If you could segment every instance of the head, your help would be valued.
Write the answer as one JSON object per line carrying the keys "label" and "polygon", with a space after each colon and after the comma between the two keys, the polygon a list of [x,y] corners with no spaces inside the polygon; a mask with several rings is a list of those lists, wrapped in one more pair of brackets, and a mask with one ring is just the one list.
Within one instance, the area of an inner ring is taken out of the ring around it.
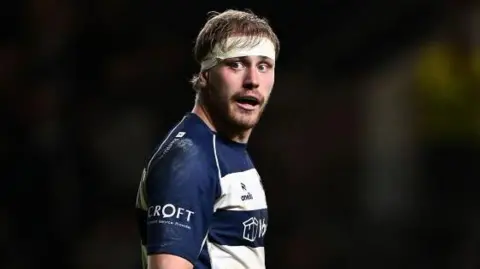
{"label": "head", "polygon": [[236,131],[246,131],[252,129],[257,123],[269,99],[274,84],[275,74],[275,63],[279,50],[279,40],[267,21],[250,12],[228,10],[222,13],[213,13],[200,32],[196,40],[194,51],[195,60],[201,65],[200,72],[192,80],[193,87],[197,94],[197,105],[201,105],[207,112],[209,117],[215,122]]}

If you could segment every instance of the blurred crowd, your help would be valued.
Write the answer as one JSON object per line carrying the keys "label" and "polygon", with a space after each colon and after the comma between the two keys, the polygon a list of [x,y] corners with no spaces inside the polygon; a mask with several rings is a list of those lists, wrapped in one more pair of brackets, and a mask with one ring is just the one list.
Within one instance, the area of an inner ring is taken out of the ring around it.
{"label": "blurred crowd", "polygon": [[[270,207],[267,258],[268,268],[356,268],[362,266],[373,268],[442,268],[471,269],[480,267],[480,200],[477,196],[480,156],[480,32],[480,8],[469,7],[465,9],[453,10],[411,45],[406,46],[381,62],[364,63],[374,67],[355,76],[341,73],[331,80],[322,80],[309,56],[283,49],[289,60],[283,64],[280,57],[275,92],[262,120],[252,137],[250,151],[264,180]],[[134,201],[144,159],[168,128],[192,108],[194,95],[188,84],[189,78],[197,69],[190,52],[196,32],[213,3],[189,22],[194,26],[182,32],[179,20],[164,18],[151,21],[162,7],[159,3],[131,1],[73,1],[32,0],[23,2],[10,1],[1,11],[2,33],[0,47],[0,90],[2,129],[0,133],[0,155],[5,168],[0,210],[0,236],[4,248],[0,267],[9,269],[59,267],[76,269],[97,268],[140,268],[140,246],[134,215]],[[285,38],[288,26],[277,19],[278,28]],[[338,49],[332,57],[342,58],[342,51]]]}

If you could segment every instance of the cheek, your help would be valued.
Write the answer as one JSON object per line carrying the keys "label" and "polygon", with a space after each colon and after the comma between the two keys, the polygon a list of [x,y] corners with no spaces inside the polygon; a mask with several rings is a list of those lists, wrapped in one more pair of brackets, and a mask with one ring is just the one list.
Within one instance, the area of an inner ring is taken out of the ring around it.
{"label": "cheek", "polygon": [[241,89],[242,85],[242,81],[241,76],[235,73],[228,70],[223,69],[219,69],[211,78],[211,82],[213,87],[219,91],[221,92],[217,93],[223,96],[230,96],[234,94],[236,90],[234,89]]}
{"label": "cheek", "polygon": [[241,74],[239,74],[231,72],[225,72],[221,78],[221,83],[222,81],[223,88],[231,94],[233,94],[236,90],[241,89],[242,89],[243,85],[243,78]]}
{"label": "cheek", "polygon": [[268,97],[270,95],[274,85],[274,76],[268,76],[270,77],[266,77],[263,82],[262,93],[265,97]]}

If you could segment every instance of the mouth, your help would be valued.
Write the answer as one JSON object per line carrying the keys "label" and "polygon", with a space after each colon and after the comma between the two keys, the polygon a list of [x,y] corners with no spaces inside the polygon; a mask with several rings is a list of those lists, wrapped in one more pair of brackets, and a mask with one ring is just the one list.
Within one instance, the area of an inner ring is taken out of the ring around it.
{"label": "mouth", "polygon": [[235,101],[239,107],[240,106],[242,109],[249,110],[253,110],[257,108],[260,104],[260,100],[257,98],[253,96],[242,96],[237,98],[236,97]]}

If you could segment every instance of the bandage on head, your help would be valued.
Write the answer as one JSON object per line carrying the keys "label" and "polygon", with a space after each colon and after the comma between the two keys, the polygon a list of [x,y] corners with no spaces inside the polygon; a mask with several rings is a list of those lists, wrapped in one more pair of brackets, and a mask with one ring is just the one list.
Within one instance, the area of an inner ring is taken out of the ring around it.
{"label": "bandage on head", "polygon": [[[275,46],[271,40],[267,38],[263,37],[258,37],[258,42],[254,42],[254,44],[250,46],[246,46],[245,44],[252,43],[251,40],[252,37],[242,36],[234,36],[226,39],[224,44],[219,44],[217,43],[212,50],[204,59],[201,63],[201,71],[207,70],[213,67],[223,60],[230,58],[233,58],[249,56],[262,56],[267,57],[275,61],[276,55],[275,50]],[[222,45],[227,50],[222,49]]]}

